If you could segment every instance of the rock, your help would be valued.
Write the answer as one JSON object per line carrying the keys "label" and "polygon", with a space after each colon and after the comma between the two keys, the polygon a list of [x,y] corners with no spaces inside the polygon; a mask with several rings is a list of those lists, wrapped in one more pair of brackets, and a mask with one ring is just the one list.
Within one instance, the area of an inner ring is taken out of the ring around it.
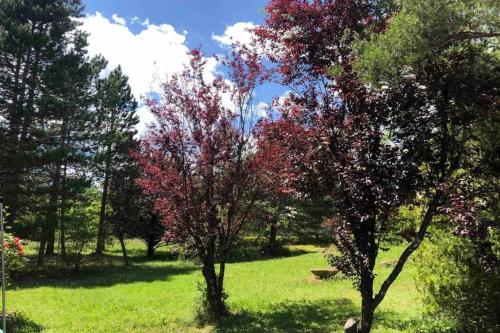
{"label": "rock", "polygon": [[312,269],[310,270],[312,274],[321,279],[326,279],[334,277],[339,271],[337,268],[328,268],[326,269]]}
{"label": "rock", "polygon": [[387,261],[382,261],[381,264],[384,268],[390,268],[396,266],[397,262],[397,260],[385,260]]}
{"label": "rock", "polygon": [[349,318],[351,319],[348,319],[344,326],[344,332],[347,333],[357,333],[357,320],[353,318]]}

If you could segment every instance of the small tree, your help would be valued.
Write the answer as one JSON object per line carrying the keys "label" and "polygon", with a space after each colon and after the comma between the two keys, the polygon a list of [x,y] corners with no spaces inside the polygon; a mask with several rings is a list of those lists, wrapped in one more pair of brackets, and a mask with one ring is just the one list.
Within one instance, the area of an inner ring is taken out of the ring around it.
{"label": "small tree", "polygon": [[[166,237],[172,241],[191,244],[203,265],[202,273],[206,283],[205,300],[207,319],[218,319],[227,312],[223,285],[228,255],[253,205],[255,183],[254,174],[255,162],[252,156],[251,134],[254,109],[252,102],[252,93],[262,76],[262,67],[259,62],[259,57],[243,47],[233,52],[233,57],[223,62],[228,66],[231,83],[218,76],[212,81],[205,80],[206,61],[199,50],[192,51],[189,66],[163,84],[163,93],[160,101],[150,100],[148,104],[156,122],[142,140],[141,150],[136,155],[145,176],[139,182],[146,194],[155,197],[155,206],[166,228]],[[223,94],[230,97],[233,106],[224,106]],[[217,260],[219,264],[218,274],[215,265]]]}
{"label": "small tree", "polygon": [[124,239],[127,236],[138,238],[147,246],[147,257],[153,257],[155,249],[165,244],[164,239],[165,229],[160,220],[158,214],[154,211],[153,200],[142,193],[142,190],[136,181],[141,175],[139,166],[136,160],[127,153],[133,150],[138,150],[138,143],[135,139],[131,138],[117,149],[123,151],[121,160],[117,162],[111,176],[109,198],[111,212],[109,215],[109,219],[114,235],[117,236],[121,244],[124,261],[127,262],[127,254],[125,246]]}

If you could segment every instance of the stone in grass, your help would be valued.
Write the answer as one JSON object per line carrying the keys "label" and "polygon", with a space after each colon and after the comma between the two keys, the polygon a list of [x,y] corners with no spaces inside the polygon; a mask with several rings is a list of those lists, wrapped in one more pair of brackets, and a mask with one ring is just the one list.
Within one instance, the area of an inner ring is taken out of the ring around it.
{"label": "stone in grass", "polygon": [[385,260],[387,261],[382,261],[381,264],[384,268],[390,268],[396,266],[397,262],[397,260]]}
{"label": "stone in grass", "polygon": [[357,323],[356,319],[352,318],[348,319],[344,326],[344,333],[357,333]]}
{"label": "stone in grass", "polygon": [[327,279],[332,278],[340,271],[336,268],[332,267],[333,268],[319,269],[310,269],[311,273],[320,279]]}

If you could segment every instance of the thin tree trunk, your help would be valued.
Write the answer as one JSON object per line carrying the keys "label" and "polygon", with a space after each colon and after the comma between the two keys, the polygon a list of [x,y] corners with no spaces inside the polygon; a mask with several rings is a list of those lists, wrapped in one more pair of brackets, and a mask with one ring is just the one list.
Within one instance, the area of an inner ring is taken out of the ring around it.
{"label": "thin tree trunk", "polygon": [[128,256],[125,244],[124,237],[123,233],[120,233],[119,236],[119,240],[121,247],[123,258],[125,265],[127,265],[129,264],[128,260]]}
{"label": "thin tree trunk", "polygon": [[41,268],[43,266],[44,262],[44,254],[46,246],[46,236],[42,236],[42,238],[40,242],[39,248],[37,256],[37,261],[36,266],[37,268]]}
{"label": "thin tree trunk", "polygon": [[108,199],[108,191],[110,174],[111,154],[111,150],[108,145],[105,166],[105,171],[103,187],[103,191],[101,200],[100,215],[98,230],[98,234],[97,243],[95,254],[101,255],[105,251],[106,228],[106,207]]}
{"label": "thin tree trunk", "polygon": [[47,208],[45,220],[42,226],[42,236],[40,244],[37,262],[37,266],[40,267],[43,265],[45,255],[53,254],[53,247],[51,248],[52,252],[49,252],[50,248],[49,248],[51,236],[53,225],[57,218],[57,203],[58,197],[57,192],[59,188],[60,174],[58,174],[57,169],[59,169],[59,173],[61,168],[57,168],[54,176],[52,184],[49,191],[49,203]]}
{"label": "thin tree trunk", "polygon": [[53,185],[50,194],[49,204],[46,225],[47,227],[47,243],[46,248],[45,255],[49,256],[54,254],[55,242],[55,236],[57,225],[57,206],[59,193],[59,185],[61,178],[61,165],[60,160],[56,165],[56,167],[52,181]]}
{"label": "thin tree trunk", "polygon": [[273,218],[273,220],[270,225],[269,237],[268,246],[270,250],[270,254],[274,254],[273,255],[277,254],[278,247],[277,240],[277,218]]}
{"label": "thin tree trunk", "polygon": [[60,241],[61,255],[63,260],[65,261],[67,256],[65,240],[65,232],[66,228],[65,224],[66,202],[66,193],[67,189],[66,187],[67,167],[67,163],[65,162],[63,169],[62,184],[60,204]]}

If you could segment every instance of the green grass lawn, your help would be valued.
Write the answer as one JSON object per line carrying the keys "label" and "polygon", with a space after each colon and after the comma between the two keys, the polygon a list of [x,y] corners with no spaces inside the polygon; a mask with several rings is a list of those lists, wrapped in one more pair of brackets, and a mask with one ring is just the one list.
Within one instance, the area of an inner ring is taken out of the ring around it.
{"label": "green grass lawn", "polygon": [[[103,259],[89,261],[80,274],[72,277],[40,278],[22,281],[10,286],[7,296],[8,312],[21,311],[30,319],[44,326],[44,332],[64,333],[79,332],[307,332],[340,332],[345,322],[349,317],[358,315],[360,298],[350,282],[345,280],[318,281],[312,278],[309,269],[327,266],[321,248],[310,246],[298,246],[291,248],[292,255],[285,258],[253,261],[249,260],[230,263],[227,268],[225,288],[229,296],[228,301],[232,316],[216,327],[196,327],[193,318],[194,309],[198,295],[197,284],[201,282],[200,268],[189,262],[163,260],[161,254],[153,261],[144,261],[142,245],[136,241],[128,241],[134,263],[126,268],[121,262],[119,248],[112,247]],[[375,332],[393,332],[408,331],[418,322],[421,315],[421,307],[414,281],[415,269],[410,264],[391,289],[376,314]],[[395,259],[402,248],[394,247],[389,251],[381,254],[378,267],[379,277],[385,276],[390,270],[384,262]]]}

